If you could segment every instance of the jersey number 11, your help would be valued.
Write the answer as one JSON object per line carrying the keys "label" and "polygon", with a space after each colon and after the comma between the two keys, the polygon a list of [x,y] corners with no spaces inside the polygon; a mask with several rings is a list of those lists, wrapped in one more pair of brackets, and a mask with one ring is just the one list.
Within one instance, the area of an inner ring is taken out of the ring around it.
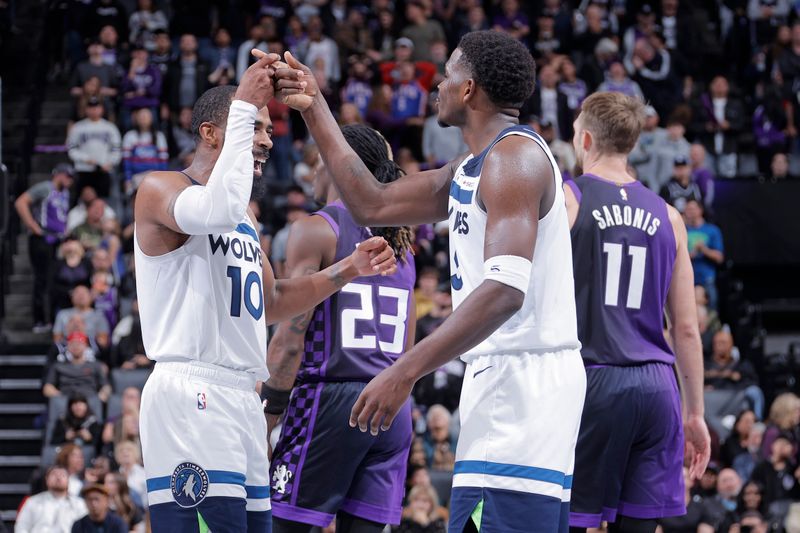
{"label": "jersey number 11", "polygon": [[[642,297],[647,251],[646,247],[630,245],[628,249],[628,254],[631,258],[630,278],[628,287],[626,307],[630,309],[640,309]],[[603,252],[608,256],[606,274],[605,297],[604,305],[613,306],[618,306],[620,278],[621,277],[623,244],[605,242],[603,246]]]}

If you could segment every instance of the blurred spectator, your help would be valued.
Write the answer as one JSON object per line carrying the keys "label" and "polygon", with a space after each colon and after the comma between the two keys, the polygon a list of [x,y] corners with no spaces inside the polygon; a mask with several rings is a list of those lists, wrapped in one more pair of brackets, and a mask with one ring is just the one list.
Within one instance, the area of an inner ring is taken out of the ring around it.
{"label": "blurred spectator", "polygon": [[265,35],[264,27],[260,24],[254,24],[249,31],[249,38],[242,43],[238,48],[236,56],[236,81],[239,82],[246,69],[252,64],[254,58],[250,52],[255,48],[267,53],[267,44],[265,40]]}
{"label": "blurred spectator", "polygon": [[87,117],[86,108],[89,100],[94,99],[100,101],[105,115],[112,122],[114,121],[115,113],[113,101],[109,98],[105,98],[101,93],[101,87],[99,78],[92,76],[86,80],[82,86],[78,88],[78,95],[74,99],[73,113],[67,127],[67,133],[68,135],[75,123]]}
{"label": "blurred spectator", "polygon": [[94,41],[87,47],[88,55],[88,59],[79,63],[73,72],[70,93],[74,97],[81,97],[84,93],[84,86],[89,79],[94,77],[98,79],[100,85],[99,96],[114,97],[117,95],[117,74],[113,65],[107,63],[104,59],[103,55],[104,47],[99,41]]}
{"label": "blurred spectator", "polygon": [[588,57],[593,55],[598,44],[603,38],[616,39],[616,38],[604,22],[604,8],[600,5],[596,3],[590,3],[586,8],[584,13],[585,21],[585,28],[577,33],[576,37],[573,44],[573,49],[584,57]]}
{"label": "blurred spectator", "polygon": [[[709,310],[706,304],[697,303],[698,326],[701,337],[704,357],[710,357],[712,350],[713,337],[721,328],[721,324],[715,312]],[[696,286],[696,288],[702,289],[705,294],[703,286]]]}
{"label": "blurred spectator", "polygon": [[124,6],[117,0],[94,0],[89,7],[84,19],[84,28],[83,35],[87,37],[95,36],[106,26],[112,26],[123,41],[127,41],[128,18]]}
{"label": "blurred spectator", "polygon": [[115,68],[119,76],[121,74],[122,64],[124,63],[125,57],[120,47],[119,38],[119,32],[111,25],[107,25],[102,27],[99,33],[99,40],[103,47],[102,55],[105,63]]}
{"label": "blurred spectator", "polygon": [[[66,233],[69,234],[73,232],[75,228],[86,222],[87,218],[87,206],[93,202],[98,196],[96,190],[90,186],[85,186],[79,192],[78,203],[68,212]],[[102,220],[115,219],[116,215],[113,209],[106,204]]]}
{"label": "blurred spectator", "polygon": [[134,301],[132,307],[130,328],[125,334],[121,336],[119,343],[119,359],[122,368],[126,369],[145,368],[151,368],[155,363],[146,357],[142,334],[138,308],[138,302]]}
{"label": "blurred spectator", "polygon": [[293,205],[291,204],[287,206],[286,219],[286,225],[276,233],[271,246],[273,265],[275,269],[275,274],[278,278],[282,278],[289,274],[285,271],[286,251],[286,246],[291,225],[296,221],[308,215],[308,208],[304,205]]}
{"label": "blurred spectator", "polygon": [[103,428],[102,435],[102,441],[105,447],[112,450],[116,444],[126,441],[131,441],[138,444],[140,440],[138,430],[140,406],[141,402],[141,392],[136,387],[127,387],[122,392],[120,400],[121,404],[119,414],[108,419]]}
{"label": "blurred spectator", "polygon": [[746,118],[743,105],[738,99],[729,97],[730,88],[728,80],[723,76],[717,76],[711,81],[708,92],[704,93],[695,101],[692,127],[696,139],[703,144],[709,154],[713,156],[710,166],[714,169],[717,175],[725,177],[732,177],[736,175],[737,165],[737,154],[739,147],[739,137],[743,129]]}
{"label": "blurred spectator", "polygon": [[110,471],[110,459],[106,456],[100,455],[92,459],[89,466],[84,471],[84,479],[86,483],[102,483],[105,477]]}
{"label": "blurred spectator", "polygon": [[437,268],[429,266],[423,268],[417,276],[417,288],[415,289],[414,298],[416,309],[416,315],[418,320],[430,313],[434,306],[434,300],[437,289],[439,285],[439,272]]}
{"label": "blurred spectator", "polygon": [[787,147],[789,135],[796,136],[796,131],[790,128],[785,106],[780,90],[776,85],[770,84],[762,89],[762,94],[753,113],[753,133],[755,137],[757,154],[759,166],[759,172],[763,175],[768,174],[771,161],[774,154],[784,152]]}
{"label": "blurred spectator", "polygon": [[774,180],[785,179],[789,178],[789,160],[787,154],[783,153],[775,153],[772,157],[769,175]]}
{"label": "blurred spectator", "polygon": [[763,458],[769,458],[771,454],[773,440],[780,434],[790,435],[796,448],[800,442],[798,435],[800,432],[800,398],[793,393],[787,392],[777,396],[770,407],[768,422],[763,438],[761,452]]}
{"label": "blurred spectator", "polygon": [[122,158],[124,174],[124,184],[126,192],[130,195],[147,172],[158,170],[167,170],[168,148],[166,138],[162,132],[155,127],[153,113],[150,108],[144,107],[133,112],[134,128],[126,132],[122,139]]}
{"label": "blurred spectator", "polygon": [[731,432],[721,449],[721,459],[724,465],[730,466],[733,465],[733,459],[738,455],[747,451],[747,444],[750,432],[756,421],[755,413],[749,409],[745,409],[738,414],[736,418]]}
{"label": "blurred spectator", "polygon": [[308,45],[304,61],[321,81],[320,87],[323,92],[329,91],[337,84],[341,77],[338,48],[334,40],[323,34],[323,24],[320,16],[312,16],[307,25]]}
{"label": "blurred spectator", "polygon": [[539,124],[540,133],[543,139],[547,142],[554,157],[555,158],[563,177],[573,175],[577,161],[572,143],[557,138],[553,124],[546,120],[542,120]]}
{"label": "blurred spectator", "polygon": [[703,208],[699,201],[688,199],[685,204],[684,217],[686,222],[688,238],[688,244],[694,272],[694,284],[704,286],[708,299],[708,307],[716,311],[718,303],[718,294],[716,286],[716,267],[724,263],[724,250],[721,230],[718,226],[706,222],[703,216]]}
{"label": "blurred spectator", "polygon": [[750,362],[738,356],[734,357],[734,348],[733,337],[729,331],[723,329],[714,336],[712,358],[706,365],[705,378],[705,386],[707,390],[727,390],[743,392],[753,410],[757,419],[762,419],[764,406],[764,394],[758,386],[758,378],[754,368]]}
{"label": "blurred spectator", "polygon": [[460,155],[469,152],[459,128],[441,126],[438,119],[438,91],[430,95],[429,101],[430,115],[425,120],[422,133],[422,151],[426,161],[431,168],[437,168],[456,158]]}
{"label": "blurred spectator", "polygon": [[[167,109],[178,110],[184,108],[191,108],[202,93],[206,90],[208,83],[209,68],[205,61],[199,58],[197,38],[190,34],[184,34],[180,36],[179,49],[179,56],[170,64],[164,89],[164,99]],[[162,110],[162,117],[169,115]]]}
{"label": "blurred spectator", "polygon": [[104,533],[128,533],[129,529],[128,525],[110,509],[109,493],[103,485],[93,484],[83,488],[81,495],[85,501],[88,512],[86,516],[75,522],[72,528],[72,533],[94,533],[101,531]]}
{"label": "blurred spectator", "polygon": [[92,277],[97,274],[101,274],[105,279],[106,283],[112,286],[116,285],[111,256],[107,249],[101,247],[95,250],[92,254],[91,261],[93,273]]}
{"label": "blurred spectator", "polygon": [[237,51],[231,46],[232,42],[231,35],[227,28],[221,27],[215,30],[213,46],[206,52],[205,57],[211,72],[209,75],[209,81],[220,76],[222,72],[226,73],[227,77],[233,81],[235,78],[235,70],[237,58]]}
{"label": "blurred spectator", "polygon": [[661,187],[660,196],[669,204],[676,208],[681,214],[686,210],[687,203],[691,200],[702,204],[702,198],[699,187],[691,179],[691,170],[688,159],[682,155],[678,155],[673,160],[673,170],[670,178],[666,184]]}
{"label": "blurred spectator", "polygon": [[745,445],[745,450],[734,457],[732,462],[732,466],[737,472],[741,479],[750,479],[755,466],[762,460],[761,453],[761,447],[765,428],[764,424],[759,422],[754,424],[749,433]]}
{"label": "blurred spectator", "polygon": [[769,44],[774,39],[778,26],[786,23],[790,8],[790,2],[787,0],[749,0],[747,3],[747,16],[751,20],[754,27],[754,44],[759,45]]}
{"label": "blurred spectator", "polygon": [[111,173],[119,162],[121,155],[120,150],[121,138],[119,130],[115,125],[103,118],[104,109],[99,99],[91,98],[86,103],[86,112],[87,118],[79,121],[71,128],[66,141],[69,156],[74,164],[78,174],[77,190],[81,190],[86,185],[92,186],[100,197],[109,197],[111,182]]}
{"label": "blurred spectator", "polygon": [[794,458],[794,444],[790,436],[780,433],[771,443],[769,457],[757,465],[752,473],[751,480],[761,484],[764,488],[763,495],[764,501],[767,506],[781,500],[800,498],[800,485],[797,480],[800,476],[800,471]]}
{"label": "blurred spectator", "polygon": [[122,474],[114,472],[105,473],[103,484],[108,493],[110,508],[127,523],[128,531],[134,531],[137,533],[144,533],[145,529],[143,509],[135,503],[131,497],[126,479]]}
{"label": "blurred spectator", "polygon": [[688,468],[684,466],[683,471],[686,509],[686,514],[682,516],[670,517],[659,520],[660,525],[663,533],[713,533],[718,518],[712,513],[704,498],[699,495],[692,495],[692,490],[697,480],[690,476]]}
{"label": "blurred spectator", "polygon": [[418,485],[413,487],[408,494],[408,504],[404,508],[400,525],[392,527],[392,533],[447,533],[445,520],[439,514],[438,498],[432,486]]}
{"label": "blurred spectator", "polygon": [[478,1],[470,5],[466,2],[467,8],[466,17],[457,25],[456,36],[454,43],[456,45],[465,34],[474,31],[481,31],[490,29],[490,25],[483,7]]}
{"label": "blurred spectator", "polygon": [[14,532],[19,533],[33,533],[37,532],[70,533],[73,522],[87,513],[87,509],[83,499],[68,494],[68,474],[65,468],[58,466],[53,466],[48,469],[45,476],[46,491],[29,497],[24,503],[17,517]]}
{"label": "blurred spectator", "polygon": [[268,102],[267,106],[272,123],[271,134],[271,138],[273,145],[270,151],[270,159],[278,182],[283,185],[288,185],[292,180],[292,137],[290,127],[290,108],[285,104],[281,102],[278,99],[274,98]]}
{"label": "blurred spectator", "polygon": [[567,95],[558,89],[558,74],[552,65],[544,65],[539,69],[537,88],[520,110],[520,122],[529,122],[531,115],[535,115],[542,121],[546,121],[553,124],[557,137],[563,140],[572,140],[572,124],[574,117],[569,107]]}
{"label": "blurred spectator", "polygon": [[728,531],[731,526],[736,522],[736,516],[735,512],[737,508],[738,498],[742,486],[742,482],[735,470],[728,468],[723,468],[720,472],[717,481],[717,494],[714,499],[710,502],[711,506],[718,518],[718,524],[716,529],[719,531]]}
{"label": "blurred spectator", "polygon": [[587,95],[588,90],[585,82],[577,77],[577,72],[574,63],[568,58],[564,57],[558,63],[558,72],[560,79],[558,86],[559,91],[567,95],[567,104],[575,117],[578,113],[582,102]]}
{"label": "blurred spectator", "polygon": [[90,445],[97,445],[100,439],[101,426],[96,415],[91,410],[84,395],[74,394],[69,397],[66,412],[56,423],[51,440],[51,444],[73,443],[79,446]]}
{"label": "blurred spectator", "polygon": [[424,438],[427,466],[433,470],[453,471],[455,459],[455,440],[450,433],[451,414],[444,406],[436,404],[430,407],[426,415],[427,431]]}
{"label": "blurred spectator", "polygon": [[119,472],[125,476],[129,488],[131,492],[135,492],[137,495],[146,506],[146,498],[147,494],[146,483],[146,477],[144,469],[141,465],[141,454],[139,446],[133,442],[129,441],[122,441],[115,446],[114,453],[115,460],[119,466]]}
{"label": "blurred spectator", "polygon": [[[169,64],[172,59],[172,43],[166,30],[156,30],[153,32],[154,46],[150,54],[150,63],[158,68],[162,78],[163,83],[168,73]],[[162,89],[162,101],[163,99],[163,87]]]}
{"label": "blurred spectator", "polygon": [[191,130],[191,121],[192,111],[190,107],[182,107],[178,113],[177,120],[173,122],[170,131],[169,146],[170,144],[170,153],[173,157],[173,165],[184,168],[189,166],[189,158],[191,158],[196,146],[194,136]]}
{"label": "blurred spectator", "polygon": [[109,325],[109,329],[113,329],[117,323],[118,297],[116,288],[110,285],[107,273],[103,272],[95,272],[92,276],[91,290],[95,308],[102,313]]}
{"label": "blurred spectator", "polygon": [[717,487],[717,480],[720,469],[718,464],[713,460],[711,460],[706,470],[701,477],[700,480],[695,483],[693,489],[693,494],[699,495],[705,499],[711,499],[716,495]]}
{"label": "blurred spectator", "polygon": [[95,198],[87,207],[87,214],[86,221],[78,226],[72,231],[71,235],[79,241],[86,251],[91,252],[98,248],[103,238],[103,222],[106,211],[106,202],[101,198]]}
{"label": "blurred spectator", "polygon": [[393,11],[389,9],[380,9],[377,13],[376,19],[370,25],[372,34],[373,50],[366,50],[369,57],[376,62],[387,60],[392,57],[392,52],[397,34],[395,26],[395,19]]}
{"label": "blurred spectator", "polygon": [[640,181],[656,192],[660,192],[660,185],[658,185],[658,175],[659,163],[658,148],[666,141],[667,133],[665,129],[659,127],[659,116],[656,110],[648,104],[645,108],[645,120],[643,128],[635,147],[629,156],[629,162],[635,169]]}
{"label": "blurred spectator", "polygon": [[625,51],[624,60],[625,67],[631,72],[635,71],[636,67],[633,63],[633,59],[637,41],[641,39],[647,40],[653,34],[655,30],[656,15],[650,4],[645,3],[640,5],[635,17],[635,23],[626,29],[623,35],[623,47]]}
{"label": "blurred spectator", "polygon": [[[104,266],[101,270],[106,276],[108,284],[113,286],[117,285],[119,280],[125,272],[125,260],[122,250],[122,244],[120,236],[121,232],[118,222],[114,219],[106,219],[104,218],[101,223],[103,234],[98,248],[93,251],[92,258],[93,265],[95,265],[95,259],[99,257],[102,259]],[[98,267],[94,266],[97,272]]]}
{"label": "blurred spectator", "polygon": [[414,72],[414,77],[419,83],[421,87],[428,91],[432,88],[433,81],[437,73],[437,68],[435,64],[430,61],[412,61],[413,52],[415,48],[415,43],[410,39],[406,37],[401,37],[395,41],[394,56],[394,61],[384,61],[379,65],[379,69],[383,83],[389,85],[395,84],[402,75],[402,69],[406,68],[405,65],[412,64]]}
{"label": "blurred spectator", "polygon": [[629,73],[639,85],[645,97],[662,116],[669,116],[678,98],[679,90],[670,53],[665,48],[656,48],[651,41],[645,38],[640,38],[636,40],[630,62],[626,67]]}
{"label": "blurred spectator", "polygon": [[344,64],[347,58],[354,54],[365,54],[367,50],[373,49],[372,35],[369,29],[366,25],[365,13],[366,9],[360,6],[353,6],[348,9],[346,18],[337,22],[333,30],[333,34],[339,50],[340,58],[340,64]]}
{"label": "blurred spectator", "polygon": [[406,4],[406,18],[409,24],[403,28],[401,35],[410,39],[414,44],[412,60],[417,61],[431,61],[430,49],[434,42],[442,41],[446,41],[446,36],[440,23],[433,19],[428,18],[425,6],[421,0],[409,0]]}
{"label": "blurred spectator", "polygon": [[132,127],[132,115],[135,110],[141,108],[149,108],[154,118],[159,116],[158,106],[161,98],[162,86],[162,78],[160,68],[150,63],[148,50],[140,46],[135,46],[132,51],[130,64],[127,74],[121,79],[120,90],[122,97],[120,117],[122,129],[127,130]]}
{"label": "blurred spectator", "polygon": [[49,313],[45,304],[50,287],[50,279],[58,245],[64,236],[67,225],[70,189],[73,183],[74,172],[71,166],[62,164],[53,169],[51,180],[38,183],[19,196],[14,203],[16,211],[21,221],[30,232],[28,243],[29,256],[34,278],[32,296],[32,304],[34,324],[34,332],[40,333],[48,330],[55,311],[51,300]]}
{"label": "blurred spectator", "polygon": [[86,361],[85,352],[88,346],[88,336],[79,332],[73,332],[68,338],[68,349],[71,360],[67,362],[55,362],[48,371],[42,391],[44,396],[48,398],[61,395],[73,395],[78,394],[88,397],[97,395],[105,403],[112,391],[107,379],[106,370],[103,365],[95,361]]}
{"label": "blurred spectator", "polygon": [[88,286],[90,282],[91,265],[85,254],[83,246],[76,240],[67,240],[61,246],[61,259],[57,261],[52,273],[51,303],[54,317],[62,310],[70,307],[72,303],[72,291],[79,286]]}
{"label": "blurred spectator", "polygon": [[499,31],[504,31],[516,39],[527,44],[527,37],[530,32],[530,26],[528,18],[520,9],[520,5],[519,0],[502,0],[500,4],[500,12],[493,18],[493,29]]}
{"label": "blurred spectator", "polygon": [[705,210],[710,213],[713,205],[715,188],[714,174],[705,166],[706,156],[705,149],[702,144],[695,143],[690,146],[689,155],[691,170],[691,179],[699,188]]}
{"label": "blurred spectator", "polygon": [[293,173],[294,180],[297,186],[301,187],[306,197],[313,197],[313,184],[315,177],[315,168],[319,160],[319,152],[315,143],[308,143],[303,146],[301,160],[294,166]]}
{"label": "blurred spectator", "polygon": [[71,496],[79,496],[81,490],[84,484],[82,477],[85,467],[85,458],[81,447],[75,444],[70,443],[60,447],[55,459],[56,464],[66,469],[68,476],[68,491]]}
{"label": "blurred spectator", "polygon": [[370,81],[372,77],[372,71],[369,66],[368,59],[364,56],[351,56],[348,60],[348,76],[341,90],[340,98],[344,105],[346,103],[354,104],[362,116],[366,115],[373,93]]}
{"label": "blurred spectator", "polygon": [[552,61],[553,57],[562,50],[564,43],[556,36],[554,18],[542,15],[536,19],[537,29],[533,43],[530,48],[532,54],[537,61],[548,62]]}
{"label": "blurred spectator", "polygon": [[128,23],[130,34],[129,42],[135,46],[141,46],[152,53],[156,48],[156,31],[166,31],[168,28],[168,22],[164,13],[156,8],[153,0],[137,0],[137,9],[130,17]]}
{"label": "blurred spectator", "polygon": [[[657,174],[649,179],[654,180],[650,185],[653,190],[658,190],[670,180],[673,176],[675,161],[680,158],[688,164],[690,153],[690,145],[685,136],[685,127],[676,116],[668,120],[666,131],[666,138],[663,139],[656,148],[656,152],[658,160]],[[690,175],[692,169],[688,169]],[[682,212],[682,208],[678,209]]]}
{"label": "blurred spectator", "polygon": [[617,60],[611,63],[605,77],[605,81],[598,86],[597,92],[619,92],[628,96],[644,101],[644,96],[637,82],[633,81],[627,74],[622,63]]}
{"label": "blurred spectator", "polygon": [[82,317],[86,324],[87,328],[86,333],[90,338],[95,339],[100,346],[104,348],[108,346],[109,328],[107,321],[101,312],[92,308],[92,295],[89,289],[85,286],[76,286],[71,293],[73,307],[59,311],[53,329],[54,342],[58,342],[64,338],[65,326],[72,316],[77,315]]}

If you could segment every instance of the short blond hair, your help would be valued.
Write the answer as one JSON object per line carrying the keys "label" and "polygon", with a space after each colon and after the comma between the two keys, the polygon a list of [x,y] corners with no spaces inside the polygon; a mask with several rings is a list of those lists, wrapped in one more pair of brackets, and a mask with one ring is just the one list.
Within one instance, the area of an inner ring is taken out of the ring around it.
{"label": "short blond hair", "polygon": [[790,393],[784,393],[776,397],[770,409],[768,420],[783,430],[787,430],[792,428],[795,422],[796,411],[800,408],[800,399],[797,395]]}
{"label": "short blond hair", "polygon": [[591,133],[598,152],[605,154],[628,154],[636,144],[645,121],[645,113],[644,104],[638,99],[615,92],[599,92],[591,95],[582,102],[580,115],[583,128]]}

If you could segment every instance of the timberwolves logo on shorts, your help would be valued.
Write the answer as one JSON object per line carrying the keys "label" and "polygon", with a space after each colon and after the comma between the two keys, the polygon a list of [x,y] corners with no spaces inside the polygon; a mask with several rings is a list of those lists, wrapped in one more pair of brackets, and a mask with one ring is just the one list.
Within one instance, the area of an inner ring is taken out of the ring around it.
{"label": "timberwolves logo on shorts", "polygon": [[177,466],[171,477],[171,482],[170,486],[173,497],[178,505],[185,508],[190,508],[199,504],[206,496],[209,484],[207,473],[199,466],[190,462],[184,462]]}

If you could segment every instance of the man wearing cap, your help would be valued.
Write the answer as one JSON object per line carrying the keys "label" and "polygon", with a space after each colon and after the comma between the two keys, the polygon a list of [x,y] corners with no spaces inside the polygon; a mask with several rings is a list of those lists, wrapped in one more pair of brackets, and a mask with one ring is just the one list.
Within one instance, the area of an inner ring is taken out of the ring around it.
{"label": "man wearing cap", "polygon": [[688,158],[683,155],[677,155],[673,161],[673,169],[672,178],[660,189],[660,196],[669,204],[676,208],[679,212],[683,214],[686,207],[686,203],[690,200],[694,200],[702,204],[702,196],[699,188],[696,183],[691,181],[691,169]]}
{"label": "man wearing cap", "polygon": [[32,496],[25,501],[17,517],[14,532],[19,533],[32,533],[42,531],[57,533],[69,533],[75,520],[85,515],[87,511],[84,501],[77,497],[68,494],[68,482],[69,476],[66,469],[60,466],[53,466],[48,469],[45,476],[46,491]]}
{"label": "man wearing cap", "polygon": [[48,398],[63,395],[81,394],[87,397],[98,396],[104,403],[110,395],[111,389],[107,377],[107,371],[102,364],[95,361],[87,361],[85,355],[89,340],[85,333],[76,330],[67,337],[68,362],[55,362],[48,371],[42,391],[43,395]]}
{"label": "man wearing cap", "polygon": [[664,128],[659,127],[659,116],[656,110],[648,104],[645,108],[645,121],[639,138],[633,150],[629,155],[629,162],[635,169],[640,180],[653,190],[648,180],[654,179],[658,171],[659,158],[658,155],[658,148],[666,141],[667,134]]}
{"label": "man wearing cap", "polygon": [[127,533],[129,529],[126,523],[110,509],[108,490],[103,485],[97,484],[92,484],[84,487],[81,492],[81,496],[85,501],[88,512],[88,514],[74,523],[71,530],[72,533]]}
{"label": "man wearing cap", "polygon": [[433,80],[437,73],[437,69],[435,64],[429,61],[412,61],[412,56],[415,48],[414,43],[409,37],[400,37],[395,41],[394,56],[394,60],[380,63],[379,68],[383,84],[392,85],[399,78],[400,66],[410,62],[414,65],[415,76],[420,85],[427,91],[431,90]]}
{"label": "man wearing cap", "polygon": [[30,232],[29,243],[29,255],[34,278],[32,298],[33,302],[34,333],[48,331],[52,312],[46,312],[45,297],[49,290],[48,284],[56,250],[66,231],[71,186],[75,175],[73,168],[66,164],[60,164],[53,169],[51,179],[34,185],[16,199],[15,207],[21,221]]}
{"label": "man wearing cap", "polygon": [[80,191],[86,184],[94,187],[100,197],[108,197],[110,190],[110,173],[119,164],[121,157],[121,136],[118,128],[112,123],[103,118],[104,109],[100,100],[92,96],[87,102],[86,109],[86,118],[77,122],[69,132],[66,143],[68,148],[68,154],[75,167],[78,179],[77,190]]}

